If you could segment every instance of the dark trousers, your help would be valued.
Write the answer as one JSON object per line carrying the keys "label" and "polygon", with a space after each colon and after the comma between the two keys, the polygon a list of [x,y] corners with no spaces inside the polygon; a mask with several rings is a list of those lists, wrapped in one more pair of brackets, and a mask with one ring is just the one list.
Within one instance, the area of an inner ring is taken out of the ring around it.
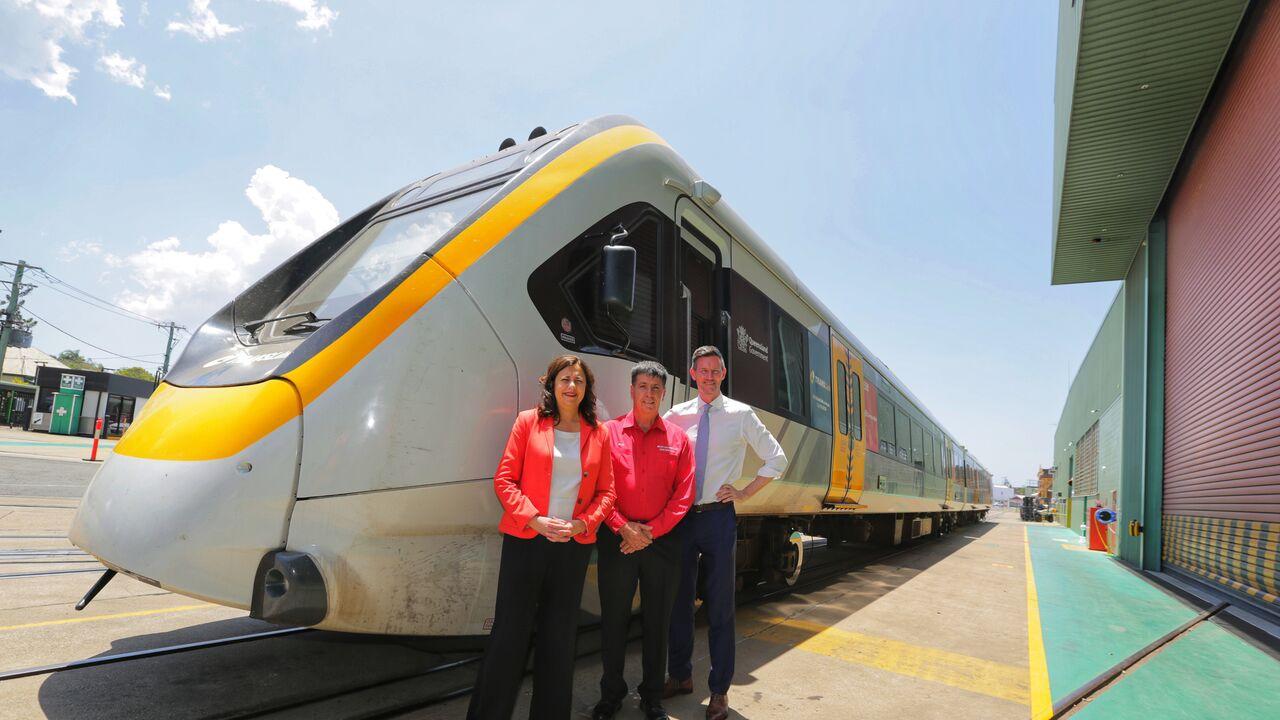
{"label": "dark trousers", "polygon": [[602,526],[597,538],[598,562],[598,578],[602,615],[602,656],[603,672],[600,683],[602,700],[619,703],[627,694],[628,688],[623,675],[625,663],[626,641],[637,584],[640,592],[643,633],[642,642],[642,680],[638,688],[641,698],[651,702],[661,702],[664,685],[670,615],[677,588],[682,547],[680,526],[656,540],[645,549],[629,554],[622,554],[620,536]]}
{"label": "dark trousers", "polygon": [[575,542],[553,543],[540,536],[526,540],[504,534],[494,620],[467,715],[472,720],[508,720],[512,715],[525,670],[531,641],[536,630],[532,696],[529,717],[540,720],[570,717],[579,610],[591,546]]}
{"label": "dark trousers", "polygon": [[682,522],[684,537],[680,580],[670,624],[668,666],[671,677],[680,680],[691,679],[694,620],[694,604],[700,557],[705,575],[704,599],[709,625],[708,633],[711,664],[708,682],[711,693],[726,694],[734,675],[734,628],[736,573],[735,560],[736,538],[736,514],[731,503],[725,503],[726,507],[697,513],[691,511]]}

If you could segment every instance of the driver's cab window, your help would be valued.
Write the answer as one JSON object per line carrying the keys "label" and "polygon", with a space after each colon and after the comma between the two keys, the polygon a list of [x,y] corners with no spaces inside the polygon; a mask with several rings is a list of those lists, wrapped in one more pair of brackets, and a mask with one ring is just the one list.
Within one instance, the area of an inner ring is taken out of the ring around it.
{"label": "driver's cab window", "polygon": [[[659,359],[662,351],[661,296],[663,292],[663,267],[669,263],[672,228],[668,218],[647,203],[636,203],[614,212],[592,225],[538,267],[528,278],[528,293],[550,330],[564,347],[580,352],[643,359]],[[634,303],[631,310],[609,309],[602,300],[602,249],[617,235],[620,227],[627,233],[616,242],[636,249],[636,268]]]}

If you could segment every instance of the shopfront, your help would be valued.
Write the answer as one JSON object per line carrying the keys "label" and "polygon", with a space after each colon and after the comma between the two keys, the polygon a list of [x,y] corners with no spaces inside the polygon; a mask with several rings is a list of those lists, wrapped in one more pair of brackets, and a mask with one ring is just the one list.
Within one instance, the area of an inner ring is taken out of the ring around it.
{"label": "shopfront", "polygon": [[58,434],[92,436],[97,419],[103,421],[102,437],[113,438],[123,434],[152,393],[153,383],[110,373],[79,370],[41,368],[36,378],[38,389],[28,429]]}

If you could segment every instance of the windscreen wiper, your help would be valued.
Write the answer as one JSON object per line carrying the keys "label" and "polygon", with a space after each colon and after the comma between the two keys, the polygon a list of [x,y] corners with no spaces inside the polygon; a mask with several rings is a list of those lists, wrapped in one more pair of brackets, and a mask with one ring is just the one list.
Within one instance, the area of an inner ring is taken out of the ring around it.
{"label": "windscreen wiper", "polygon": [[307,312],[287,314],[275,317],[259,319],[241,324],[241,327],[250,334],[254,334],[259,329],[266,325],[290,319],[301,318],[304,320],[292,326],[287,332],[299,326],[309,325],[311,330],[317,329],[313,323],[326,322],[329,318],[317,318],[313,312]]}

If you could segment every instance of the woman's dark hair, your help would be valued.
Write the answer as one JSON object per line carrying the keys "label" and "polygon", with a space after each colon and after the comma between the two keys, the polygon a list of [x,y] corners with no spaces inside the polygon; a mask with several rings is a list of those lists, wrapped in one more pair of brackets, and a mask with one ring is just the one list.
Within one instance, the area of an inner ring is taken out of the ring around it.
{"label": "woman's dark hair", "polygon": [[559,411],[554,392],[555,379],[566,367],[579,366],[586,381],[586,389],[579,404],[579,415],[589,425],[594,427],[598,424],[595,411],[596,401],[594,390],[594,375],[585,362],[579,357],[570,354],[560,356],[551,361],[544,376],[539,379],[542,388],[538,411],[539,417],[551,417],[556,424],[560,420]]}

